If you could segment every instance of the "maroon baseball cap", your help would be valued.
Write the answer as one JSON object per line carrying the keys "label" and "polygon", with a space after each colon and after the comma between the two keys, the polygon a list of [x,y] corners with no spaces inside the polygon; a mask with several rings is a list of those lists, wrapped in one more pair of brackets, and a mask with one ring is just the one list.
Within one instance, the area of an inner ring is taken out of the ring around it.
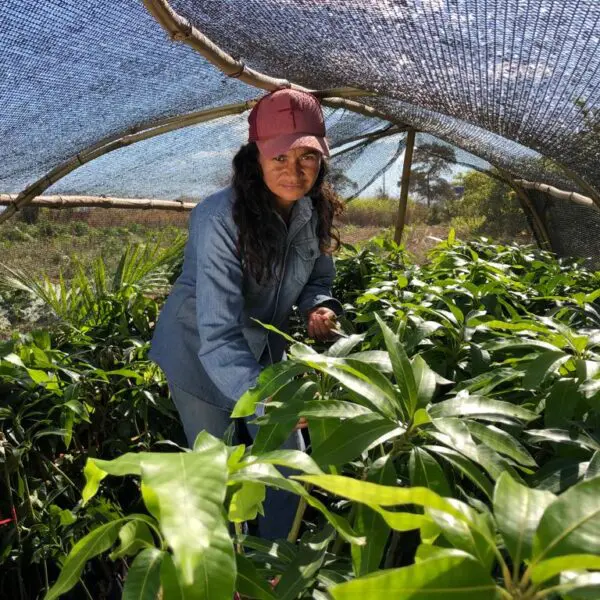
{"label": "maroon baseball cap", "polygon": [[316,97],[309,93],[291,89],[281,89],[264,96],[253,108],[249,116],[249,142],[256,142],[260,152],[264,157],[271,158],[283,154],[291,149],[301,147],[308,147],[318,151],[325,156],[329,156],[329,148],[327,144],[324,120],[320,104]]}

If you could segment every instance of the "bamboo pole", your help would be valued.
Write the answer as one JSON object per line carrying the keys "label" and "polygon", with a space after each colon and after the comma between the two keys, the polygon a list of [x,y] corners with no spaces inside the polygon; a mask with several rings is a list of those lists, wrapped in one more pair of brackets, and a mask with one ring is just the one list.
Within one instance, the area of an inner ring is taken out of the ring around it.
{"label": "bamboo pole", "polygon": [[172,117],[154,123],[150,129],[125,135],[121,137],[111,136],[105,139],[104,144],[100,142],[72,157],[59,165],[18,194],[14,201],[0,215],[0,223],[6,221],[19,210],[30,203],[32,199],[40,195],[52,185],[82,165],[110,152],[127,146],[139,141],[182,128],[221,117],[241,113],[247,110],[252,103],[244,102],[213,109],[209,109],[176,117]]}
{"label": "bamboo pole", "polygon": [[581,205],[590,206],[595,206],[596,204],[593,198],[574,192],[570,192],[556,188],[556,187],[538,182],[531,182],[523,179],[514,180],[514,183],[526,189],[533,189],[541,191],[561,200],[567,200]]}
{"label": "bamboo pole", "polygon": [[507,172],[497,167],[498,171],[504,180],[516,193],[525,212],[529,212],[533,220],[532,226],[533,232],[541,248],[546,250],[553,251],[552,243],[546,227],[535,206],[524,190],[524,186],[520,183],[524,180],[516,180]]}
{"label": "bamboo pole", "polygon": [[378,95],[374,92],[352,87],[335,88],[330,90],[315,90],[301,86],[284,79],[275,78],[247,67],[243,62],[235,59],[224,51],[196,28],[185,18],[177,13],[169,4],[167,0],[143,0],[146,8],[167,33],[172,40],[187,44],[202,55],[207,60],[225,74],[240,80],[254,87],[271,91],[284,88],[288,88],[312,93],[321,99],[323,105],[335,108],[343,108],[369,116],[392,122],[399,123],[398,119],[389,114],[385,113],[367,105],[347,99],[350,97]]}
{"label": "bamboo pole", "polygon": [[405,152],[401,182],[401,186],[394,240],[397,244],[401,243],[402,236],[406,220],[406,214],[412,161],[415,139],[415,130],[411,128],[408,130],[405,148]]}
{"label": "bamboo pole", "polygon": [[[150,199],[85,196],[75,195],[71,196],[51,195],[46,196],[39,196],[31,200],[28,205],[54,209],[90,207],[103,208],[134,209],[158,209],[170,211],[190,211],[196,206],[196,202],[184,202],[172,200],[160,200]],[[11,206],[15,201],[15,197],[9,194],[0,194],[0,206]]]}

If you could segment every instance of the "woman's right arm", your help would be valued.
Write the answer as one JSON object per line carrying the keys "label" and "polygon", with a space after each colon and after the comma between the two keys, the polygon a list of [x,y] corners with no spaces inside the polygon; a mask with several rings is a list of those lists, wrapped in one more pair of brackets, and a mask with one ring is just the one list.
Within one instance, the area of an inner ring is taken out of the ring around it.
{"label": "woman's right arm", "polygon": [[196,293],[196,315],[200,344],[198,355],[202,365],[213,382],[231,402],[231,409],[243,393],[255,384],[261,369],[242,333],[244,300],[242,291],[243,275],[235,234],[228,227],[222,215],[197,215],[199,218],[193,229],[197,246]]}

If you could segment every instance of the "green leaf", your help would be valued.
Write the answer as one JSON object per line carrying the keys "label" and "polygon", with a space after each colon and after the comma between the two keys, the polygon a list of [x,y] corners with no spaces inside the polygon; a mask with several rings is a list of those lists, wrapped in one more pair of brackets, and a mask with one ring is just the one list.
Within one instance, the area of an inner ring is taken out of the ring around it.
{"label": "green leaf", "polygon": [[86,481],[86,483],[82,492],[83,505],[85,506],[89,500],[95,496],[99,488],[101,481],[109,474],[106,472],[99,468],[95,463],[94,459],[87,459],[84,469],[84,474]]}
{"label": "green leaf", "polygon": [[157,596],[160,586],[160,580],[161,564],[165,553],[155,548],[146,548],[134,560],[128,571],[123,591],[122,600],[155,600]]}
{"label": "green leaf", "polygon": [[413,504],[427,508],[436,509],[443,512],[447,512],[460,520],[467,521],[466,517],[449,502],[432,491],[422,487],[404,488],[385,486],[336,475],[328,475],[312,476],[294,476],[293,478],[313,484],[339,496],[361,503],[377,506],[392,506],[406,504]]}
{"label": "green leaf", "polygon": [[388,352],[381,350],[371,350],[367,351],[353,353],[347,356],[354,360],[368,364],[376,368],[383,373],[388,374],[392,374],[393,370]]}
{"label": "green leaf", "polygon": [[229,507],[228,518],[231,522],[239,523],[255,519],[258,513],[264,514],[262,504],[265,498],[265,485],[254,482],[243,482],[242,486],[237,490],[232,495]]}
{"label": "green leaf", "polygon": [[[302,405],[292,405],[295,410],[293,410],[293,418],[296,419],[301,416],[308,419],[313,418],[332,418],[347,419],[367,414],[373,414],[372,410],[359,404],[351,402],[336,400],[315,400],[306,402]],[[270,412],[264,416],[257,418],[254,422],[262,426],[268,424],[289,422],[292,411],[286,411],[278,409]],[[289,405],[284,404],[281,408],[290,408]]]}
{"label": "green leaf", "polygon": [[307,370],[303,365],[293,363],[289,361],[284,361],[269,366],[262,371],[259,376],[256,385],[244,393],[237,402],[232,412],[231,417],[233,418],[250,416],[254,414],[256,409],[256,404],[275,394],[279,389],[300,374]]}
{"label": "green leaf", "polygon": [[214,450],[218,448],[222,445],[222,441],[217,438],[206,431],[202,431],[198,433],[198,434],[194,442],[193,451],[200,453]]}
{"label": "green leaf", "polygon": [[425,487],[435,492],[441,496],[447,497],[452,495],[446,478],[442,469],[437,461],[425,450],[421,448],[416,447],[411,450],[409,460],[409,472],[411,485],[414,487]]}
{"label": "green leaf", "polygon": [[172,549],[174,560],[186,598],[209,600],[232,595],[236,576],[233,546],[222,512],[227,483],[227,452],[223,443],[220,448],[215,448],[202,453],[152,454],[142,461],[142,480],[155,494],[159,504],[161,529],[167,542]]}
{"label": "green leaf", "polygon": [[[381,515],[371,508],[363,504],[356,504],[355,512],[354,528],[358,535],[363,535],[366,539],[365,546],[351,545],[351,551],[354,574],[358,577],[375,571],[379,568],[383,554],[390,532],[390,528]],[[396,474],[393,462],[389,457],[383,457],[372,465],[367,475],[367,481],[383,485],[396,485]]]}
{"label": "green leaf", "polygon": [[267,424],[260,427],[252,446],[252,453],[256,455],[272,451],[280,447],[291,434],[298,420],[298,416],[305,402],[313,398],[318,388],[313,381],[306,381],[299,379],[291,381],[279,388],[272,398],[271,402],[266,404],[266,412],[268,417],[273,419],[273,424]]}
{"label": "green leaf", "polygon": [[533,559],[535,563],[557,556],[568,554],[595,554],[600,555],[600,478],[594,478],[579,483],[565,492],[546,509],[539,524],[533,543]]}
{"label": "green leaf", "polygon": [[338,339],[335,343],[330,346],[326,352],[327,356],[342,357],[348,356],[353,349],[364,340],[365,334],[358,335],[354,334]]}
{"label": "green leaf", "polygon": [[537,389],[546,379],[550,374],[555,373],[562,364],[569,360],[570,356],[562,351],[553,350],[540,354],[528,367],[525,374],[523,382],[524,387],[528,389]]}
{"label": "green leaf", "polygon": [[283,540],[276,541],[266,540],[249,535],[241,535],[236,538],[236,543],[240,543],[245,547],[250,548],[275,559],[284,564],[288,564],[293,560],[296,555],[296,550],[295,546]]}
{"label": "green leaf", "polygon": [[254,598],[260,600],[275,600],[276,597],[268,583],[260,578],[252,562],[241,554],[236,554],[237,570],[236,590],[242,595],[250,598]]}
{"label": "green leaf", "polygon": [[178,577],[176,568],[171,555],[172,554],[166,553],[163,557],[160,574],[160,584],[162,588],[164,600],[186,600],[180,583]]}
{"label": "green leaf", "polygon": [[538,585],[554,577],[564,571],[579,571],[587,569],[600,570],[600,556],[588,554],[568,554],[570,555],[561,556],[545,560],[533,566],[531,570],[531,578],[534,583]]}
{"label": "green leaf", "polygon": [[294,347],[290,351],[290,356],[295,360],[301,361],[308,366],[313,368],[332,377],[346,387],[367,400],[374,409],[381,414],[391,419],[396,418],[397,394],[392,384],[380,371],[368,364],[348,358],[336,358],[315,354],[294,354]]}
{"label": "green leaf", "polygon": [[412,361],[412,367],[415,381],[417,388],[417,409],[426,407],[432,400],[435,393],[436,385],[436,374],[421,356],[417,354]]}
{"label": "green leaf", "polygon": [[328,544],[334,536],[334,530],[328,526],[313,534],[306,534],[301,538],[298,554],[285,570],[276,588],[277,592],[277,598],[281,600],[293,600],[311,584],[313,579],[324,562]]}
{"label": "green leaf", "polygon": [[[382,331],[386,348],[389,354],[395,378],[401,393],[400,415],[403,415],[407,420],[412,417],[418,406],[418,390],[412,366],[402,344],[399,339],[376,313],[375,317]],[[427,390],[423,390],[423,394],[427,393]]]}
{"label": "green leaf", "polygon": [[579,401],[582,397],[578,390],[578,383],[573,379],[563,379],[554,382],[545,403],[544,418],[544,425],[549,428],[555,428],[566,427],[573,415]]}
{"label": "green leaf", "polygon": [[122,557],[135,555],[141,549],[148,547],[154,547],[154,540],[147,524],[143,520],[136,519],[127,523],[120,529],[119,534],[120,545],[109,555],[110,560],[115,560]]}
{"label": "green leaf", "polygon": [[329,591],[334,600],[355,600],[359,598],[392,598],[416,600],[428,600],[454,598],[469,598],[469,600],[490,600],[496,596],[496,585],[479,563],[467,554],[455,550],[452,555],[447,555],[422,561],[408,567],[386,570],[333,587]]}
{"label": "green leaf", "polygon": [[410,513],[389,511],[381,508],[377,508],[376,511],[383,519],[388,526],[396,531],[404,532],[419,529],[433,525],[433,521],[429,516],[421,514]]}
{"label": "green leaf", "polygon": [[299,483],[283,476],[271,465],[267,464],[253,464],[251,466],[241,469],[230,476],[230,483],[238,481],[255,481],[260,482],[275,488],[284,490],[303,497],[309,505],[320,511],[327,520],[338,532],[345,540],[352,544],[365,544],[365,539],[356,535],[346,520],[341,516],[331,512],[327,508],[324,504],[314,497]]}
{"label": "green leaf", "polygon": [[434,438],[457,450],[471,460],[480,465],[486,470],[493,479],[497,479],[503,471],[511,468],[507,461],[493,450],[484,445],[475,443],[467,427],[465,422],[457,418],[438,418],[433,421],[434,426],[442,433],[431,432],[429,435]]}
{"label": "green leaf", "polygon": [[565,600],[598,600],[600,589],[600,573],[596,572],[576,572],[569,571],[561,573],[560,580],[560,584],[553,588],[556,592],[560,592]]}
{"label": "green leaf", "polygon": [[578,434],[578,433],[560,429],[546,429],[542,430],[528,430],[523,433],[530,437],[532,442],[538,442],[542,441],[560,443],[566,443],[590,449],[595,451],[600,450],[600,444],[593,439],[588,435],[584,433]]}
{"label": "green leaf", "polygon": [[431,453],[440,457],[445,460],[456,469],[465,475],[469,479],[484,493],[487,498],[491,500],[493,492],[493,487],[491,482],[487,476],[474,464],[467,458],[461,454],[449,448],[443,446],[433,445],[427,445],[422,447]]}
{"label": "green leaf", "polygon": [[461,392],[456,398],[438,403],[430,407],[428,412],[432,418],[458,416],[463,417],[467,416],[476,417],[480,415],[499,415],[521,420],[528,421],[535,419],[538,415],[528,410],[516,405],[506,402],[495,400],[481,396],[472,396]]}
{"label": "green leaf", "polygon": [[311,474],[322,474],[322,471],[312,457],[301,451],[295,450],[276,450],[256,456],[251,455],[246,457],[241,461],[240,466],[243,467],[256,463],[263,463],[277,465],[299,470]]}
{"label": "green leaf", "polygon": [[498,479],[494,493],[494,510],[497,524],[508,551],[513,559],[514,564],[519,565],[531,557],[534,534],[545,510],[556,498],[552,493],[546,491],[531,489],[517,482],[507,473],[503,473]]}
{"label": "green leaf", "polygon": [[494,451],[507,456],[513,459],[520,464],[533,467],[537,466],[535,460],[523,445],[515,438],[503,430],[492,425],[484,425],[475,421],[466,420],[465,423],[472,435],[485,444]]}
{"label": "green leaf", "polygon": [[92,558],[108,550],[115,542],[118,532],[123,524],[127,522],[128,518],[122,518],[102,525],[95,529],[78,541],[69,553],[63,565],[59,576],[57,580],[47,593],[43,600],[53,600],[66,593],[77,584],[86,563]]}
{"label": "green leaf", "polygon": [[589,462],[586,472],[585,479],[591,479],[600,475],[600,451],[596,451],[593,455]]}
{"label": "green leaf", "polygon": [[320,444],[313,448],[312,456],[319,465],[337,465],[347,463],[367,450],[370,446],[381,438],[395,431],[399,435],[405,431],[397,426],[398,424],[374,413],[370,413],[340,422],[339,426],[329,433],[328,437]]}

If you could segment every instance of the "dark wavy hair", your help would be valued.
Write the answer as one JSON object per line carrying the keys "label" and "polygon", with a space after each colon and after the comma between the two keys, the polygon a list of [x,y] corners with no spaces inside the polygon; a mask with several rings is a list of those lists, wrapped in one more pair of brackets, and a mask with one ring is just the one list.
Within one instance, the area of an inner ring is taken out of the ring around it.
{"label": "dark wavy hair", "polygon": [[[242,146],[233,159],[233,186],[235,197],[233,208],[233,217],[239,231],[238,245],[244,270],[252,275],[257,282],[262,283],[275,276],[282,244],[282,229],[277,220],[275,195],[265,186],[258,158],[258,149],[256,144],[252,142]],[[338,230],[333,224],[333,217],[342,213],[344,205],[333,189],[325,180],[328,170],[327,163],[323,160],[315,183],[308,194],[318,215],[317,233],[321,252],[331,253],[339,247],[340,240]]]}

